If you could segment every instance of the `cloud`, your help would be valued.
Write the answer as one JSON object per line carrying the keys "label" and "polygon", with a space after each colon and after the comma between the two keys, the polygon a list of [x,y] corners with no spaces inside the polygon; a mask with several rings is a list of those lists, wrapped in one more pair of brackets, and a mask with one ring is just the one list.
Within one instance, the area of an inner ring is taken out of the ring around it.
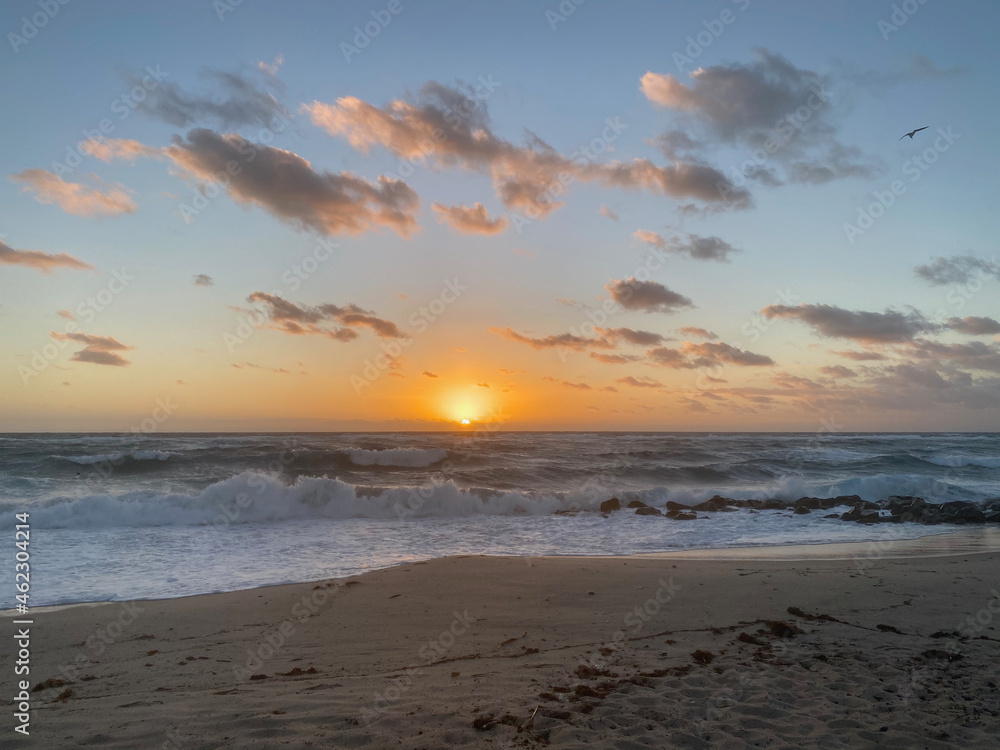
{"label": "cloud", "polygon": [[931,59],[922,55],[914,55],[904,66],[894,71],[885,72],[865,70],[857,70],[842,64],[838,66],[843,77],[851,82],[871,89],[880,93],[896,86],[917,82],[947,79],[957,76],[964,72],[962,68],[957,67],[947,68],[941,68]]}
{"label": "cloud", "polygon": [[71,357],[71,361],[103,365],[124,367],[130,365],[129,361],[116,352],[131,350],[135,347],[126,345],[112,337],[93,335],[76,332],[71,333],[51,332],[50,337],[59,341],[73,341],[84,345],[83,349],[74,353]]}
{"label": "cloud", "polygon": [[[413,213],[419,206],[418,195],[402,181],[379,177],[377,184],[347,172],[336,173],[315,171],[308,161],[289,151],[251,143],[237,134],[221,135],[211,130],[195,129],[187,133],[187,142],[177,137],[173,145],[163,151],[175,164],[198,179],[213,182],[221,182],[235,202],[256,204],[282,221],[323,234],[357,234],[373,228],[386,227],[406,238],[418,228]],[[227,169],[233,164],[239,165],[239,171],[231,177]]]}
{"label": "cloud", "polygon": [[597,352],[590,352],[588,356],[600,362],[610,364],[624,364],[641,361],[642,357],[636,355],[614,354],[609,354]]}
{"label": "cloud", "polygon": [[34,192],[36,200],[40,203],[48,205],[57,205],[63,210],[71,214],[84,217],[108,216],[133,213],[137,206],[122,186],[108,186],[92,175],[93,179],[98,183],[97,187],[67,181],[49,171],[41,169],[28,169],[9,177],[12,181],[20,183],[22,192]]}
{"label": "cloud", "polygon": [[[493,133],[485,105],[462,91],[432,81],[423,86],[413,101],[395,100],[381,108],[354,97],[341,97],[333,105],[317,101],[301,106],[315,124],[333,136],[345,138],[357,151],[364,153],[379,145],[402,159],[428,161],[434,168],[466,170],[490,175],[496,193],[508,210],[524,212],[533,219],[543,218],[563,204],[557,200],[570,182],[590,182],[606,187],[644,191],[680,199],[695,199],[721,207],[742,208],[749,206],[749,192],[734,186],[723,174],[705,165],[679,162],[660,167],[646,159],[600,164],[561,154],[531,133],[525,146],[517,146]],[[605,132],[618,130],[617,121],[609,118]]]}
{"label": "cloud", "polygon": [[620,340],[624,340],[628,343],[643,346],[650,346],[662,343],[669,339],[660,334],[653,332],[633,329],[624,327],[603,329],[595,326],[595,331],[603,337],[613,342]]}
{"label": "cloud", "polygon": [[599,209],[599,214],[613,221],[619,221],[619,215],[613,210],[605,205],[601,205]]}
{"label": "cloud", "polygon": [[639,229],[634,232],[632,236],[645,243],[665,251],[680,255],[686,255],[695,260],[729,262],[729,255],[740,251],[721,238],[713,236],[707,237],[691,234],[685,240],[675,237],[668,241],[656,232]]}
{"label": "cloud", "polygon": [[483,388],[490,388],[490,384],[489,384],[485,382],[480,382],[482,383],[476,383],[476,386]]}
{"label": "cloud", "polygon": [[579,390],[591,390],[591,386],[585,382],[575,383],[569,381],[561,380],[548,376],[544,376],[541,380],[552,382],[567,387]]}
{"label": "cloud", "polygon": [[64,309],[57,311],[57,315],[61,317],[66,319],[75,321],[76,319],[72,312]]}
{"label": "cloud", "polygon": [[648,361],[654,365],[677,369],[713,368],[725,365],[746,366],[770,366],[776,364],[770,357],[737,348],[722,342],[708,342],[700,343],[684,342],[679,350],[666,347],[657,347],[646,352]]}
{"label": "cloud", "polygon": [[421,374],[429,378],[436,379],[440,377],[436,374],[432,372],[424,370]]}
{"label": "cloud", "polygon": [[803,303],[796,307],[784,305],[772,305],[764,308],[761,312],[768,319],[782,318],[797,319],[811,326],[819,336],[850,339],[864,343],[896,343],[910,341],[918,334],[937,330],[937,326],[927,320],[916,310],[904,313],[889,309],[883,313],[863,311],[850,311],[836,306]]}
{"label": "cloud", "polygon": [[535,257],[535,253],[529,249],[523,248],[512,248],[512,252],[523,257]]}
{"label": "cloud", "polygon": [[617,382],[629,385],[633,387],[642,388],[656,388],[663,387],[663,384],[656,380],[647,376],[642,376],[638,378],[631,376],[617,378]]}
{"label": "cloud", "polygon": [[214,281],[212,277],[208,275],[204,274],[197,274],[193,276],[193,284],[196,286],[202,286],[202,287],[214,285]]}
{"label": "cloud", "polygon": [[69,268],[79,270],[96,270],[94,267],[66,253],[51,254],[40,251],[28,250],[15,250],[0,240],[0,264],[20,265],[35,269],[47,274],[57,268]]}
{"label": "cloud", "polygon": [[618,389],[613,386],[608,385],[601,388],[602,389],[599,390],[608,392],[617,393]]}
{"label": "cloud", "polygon": [[933,285],[966,284],[976,278],[983,280],[990,278],[1000,278],[1000,265],[995,258],[991,260],[970,255],[963,256],[935,257],[930,265],[920,265],[915,268],[916,274]]}
{"label": "cloud", "polygon": [[673,313],[684,308],[694,307],[693,301],[684,296],[670,290],[660,283],[651,281],[640,281],[632,278],[618,281],[613,280],[605,286],[615,301],[627,310],[636,310],[646,312],[654,312]]}
{"label": "cloud", "polygon": [[499,336],[518,343],[523,343],[540,350],[555,348],[563,348],[578,351],[582,351],[591,347],[602,348],[614,348],[613,344],[602,338],[589,338],[567,333],[538,338],[525,336],[508,327],[502,328],[492,327],[490,331]]}
{"label": "cloud", "polygon": [[847,350],[843,351],[835,351],[834,353],[842,357],[855,361],[877,361],[886,359],[884,354],[874,351],[856,351]]}
{"label": "cloud", "polygon": [[1000,334],[1000,322],[988,317],[968,316],[964,318],[950,317],[946,323],[947,327],[958,332],[970,335],[981,335]]}
{"label": "cloud", "polygon": [[476,203],[471,207],[458,205],[448,206],[438,203],[433,203],[431,207],[438,217],[438,221],[447,224],[457,231],[466,234],[474,234],[493,235],[501,233],[507,228],[508,222],[507,217],[501,216],[490,219],[484,206],[480,203]]}
{"label": "cloud", "polygon": [[258,69],[272,77],[277,75],[278,71],[285,61],[283,55],[280,54],[275,57],[274,61],[270,64],[259,60],[257,65]]}
{"label": "cloud", "polygon": [[[884,166],[880,159],[867,156],[855,147],[844,146],[836,140],[837,126],[827,87],[834,82],[830,76],[797,67],[785,58],[768,50],[757,48],[750,62],[699,68],[690,73],[690,83],[685,83],[673,75],[648,72],[640,79],[640,90],[653,105],[674,111],[676,124],[684,126],[683,130],[668,131],[655,142],[669,157],[694,159],[708,141],[765,150],[769,165],[754,172],[752,178],[770,185],[779,185],[786,181],[819,184],[846,177],[869,178],[883,172]],[[773,166],[779,162],[788,165],[786,179],[779,177]]]}
{"label": "cloud", "polygon": [[524,374],[524,370],[514,370],[502,368],[498,368],[499,372],[510,375],[515,375]]}
{"label": "cloud", "polygon": [[126,139],[92,138],[80,143],[79,147],[82,152],[106,162],[111,162],[117,160],[134,161],[137,157],[150,158],[157,158],[160,154],[160,150],[154,147],[147,146],[137,141]]}
{"label": "cloud", "polygon": [[883,172],[881,163],[872,159],[867,160],[861,149],[833,142],[819,157],[808,160],[800,160],[791,164],[788,171],[788,179],[795,183],[820,185],[843,178],[858,178],[867,179],[876,177]]}
{"label": "cloud", "polygon": [[697,337],[709,340],[713,340],[718,339],[718,335],[711,331],[698,327],[687,326],[678,329],[680,333],[689,336]]}
{"label": "cloud", "polygon": [[988,345],[980,341],[968,343],[945,344],[921,339],[909,346],[909,353],[918,359],[929,360],[940,366],[944,363],[949,363],[966,368],[1000,372],[1000,347],[993,345]]}
{"label": "cloud", "polygon": [[858,375],[856,371],[841,365],[835,365],[831,366],[824,366],[819,368],[819,371],[832,377],[839,378],[854,378]]}
{"label": "cloud", "polygon": [[213,92],[200,94],[185,92],[177,83],[166,81],[148,91],[146,98],[137,106],[138,110],[154,118],[178,127],[185,127],[198,123],[214,122],[225,128],[245,126],[270,126],[275,118],[285,116],[285,109],[276,96],[264,87],[280,89],[280,84],[275,81],[272,72],[261,84],[242,74],[207,69],[200,75],[209,82]]}
{"label": "cloud", "polygon": [[237,363],[232,364],[232,367],[238,369],[258,369],[281,374],[291,374],[289,370],[282,368],[274,368],[248,362]]}
{"label": "cloud", "polygon": [[781,119],[811,101],[824,104],[817,92],[821,94],[829,79],[814,72],[796,67],[786,59],[765,49],[756,48],[751,62],[698,68],[691,73],[692,85],[686,85],[673,75],[648,72],[640,79],[640,89],[650,102],[660,107],[691,113],[719,139],[730,142],[746,139],[759,132],[767,132]]}
{"label": "cloud", "polygon": [[[343,306],[324,304],[314,307],[297,305],[278,296],[258,291],[250,294],[247,300],[265,307],[269,317],[275,324],[276,329],[292,335],[322,335],[341,341],[351,341],[359,336],[353,328],[366,327],[382,338],[401,339],[409,337],[393,322],[376,316],[374,312],[365,310],[354,304]],[[321,323],[335,323],[344,327],[336,328],[324,327]]]}

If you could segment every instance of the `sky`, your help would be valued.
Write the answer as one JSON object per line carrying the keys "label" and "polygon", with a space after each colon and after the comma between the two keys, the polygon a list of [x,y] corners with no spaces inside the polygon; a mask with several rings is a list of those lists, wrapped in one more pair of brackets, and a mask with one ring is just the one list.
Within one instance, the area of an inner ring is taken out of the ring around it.
{"label": "sky", "polygon": [[0,10],[0,82],[8,112],[0,128],[0,431],[267,431],[492,429],[814,431],[996,430],[1000,422],[1000,262],[995,228],[1000,70],[996,3],[872,2],[440,2],[405,0],[348,3],[184,0],[168,4],[11,0]]}

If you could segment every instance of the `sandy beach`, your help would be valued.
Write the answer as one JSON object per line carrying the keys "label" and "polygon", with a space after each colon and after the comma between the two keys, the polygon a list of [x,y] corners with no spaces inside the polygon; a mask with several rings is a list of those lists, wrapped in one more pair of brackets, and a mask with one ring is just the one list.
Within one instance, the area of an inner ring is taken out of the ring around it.
{"label": "sandy beach", "polygon": [[[173,599],[54,608],[33,611],[31,686],[33,745],[38,747],[177,748],[309,747],[802,748],[858,747],[995,748],[1000,730],[1000,691],[996,665],[1000,652],[997,533],[982,530],[895,545],[825,545],[809,560],[792,548],[614,558],[521,558],[453,557],[409,564],[348,579]],[[0,670],[12,670],[10,652],[2,653]]]}

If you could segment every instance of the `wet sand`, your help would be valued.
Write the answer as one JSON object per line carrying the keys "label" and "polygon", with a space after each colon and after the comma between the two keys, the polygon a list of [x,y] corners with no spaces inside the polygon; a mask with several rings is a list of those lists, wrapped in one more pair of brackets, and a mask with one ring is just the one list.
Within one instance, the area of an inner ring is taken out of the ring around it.
{"label": "wet sand", "polygon": [[[995,748],[1000,734],[1000,631],[1000,553],[995,532],[983,530],[879,545],[823,545],[604,558],[515,558],[459,557],[412,563],[347,579],[176,599],[55,608],[33,611],[31,685],[52,681],[32,694],[31,745],[40,747],[175,748],[395,747],[558,748],[833,748],[844,747]],[[0,671],[13,674],[12,652],[3,650]]]}

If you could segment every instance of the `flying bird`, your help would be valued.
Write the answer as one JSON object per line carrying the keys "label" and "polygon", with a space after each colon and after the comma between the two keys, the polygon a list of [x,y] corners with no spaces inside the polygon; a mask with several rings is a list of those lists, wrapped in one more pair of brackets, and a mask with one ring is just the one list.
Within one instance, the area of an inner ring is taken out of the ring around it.
{"label": "flying bird", "polygon": [[901,140],[904,138],[908,137],[912,140],[915,134],[919,132],[928,128],[930,126],[925,126],[914,130],[906,134],[899,139]]}

